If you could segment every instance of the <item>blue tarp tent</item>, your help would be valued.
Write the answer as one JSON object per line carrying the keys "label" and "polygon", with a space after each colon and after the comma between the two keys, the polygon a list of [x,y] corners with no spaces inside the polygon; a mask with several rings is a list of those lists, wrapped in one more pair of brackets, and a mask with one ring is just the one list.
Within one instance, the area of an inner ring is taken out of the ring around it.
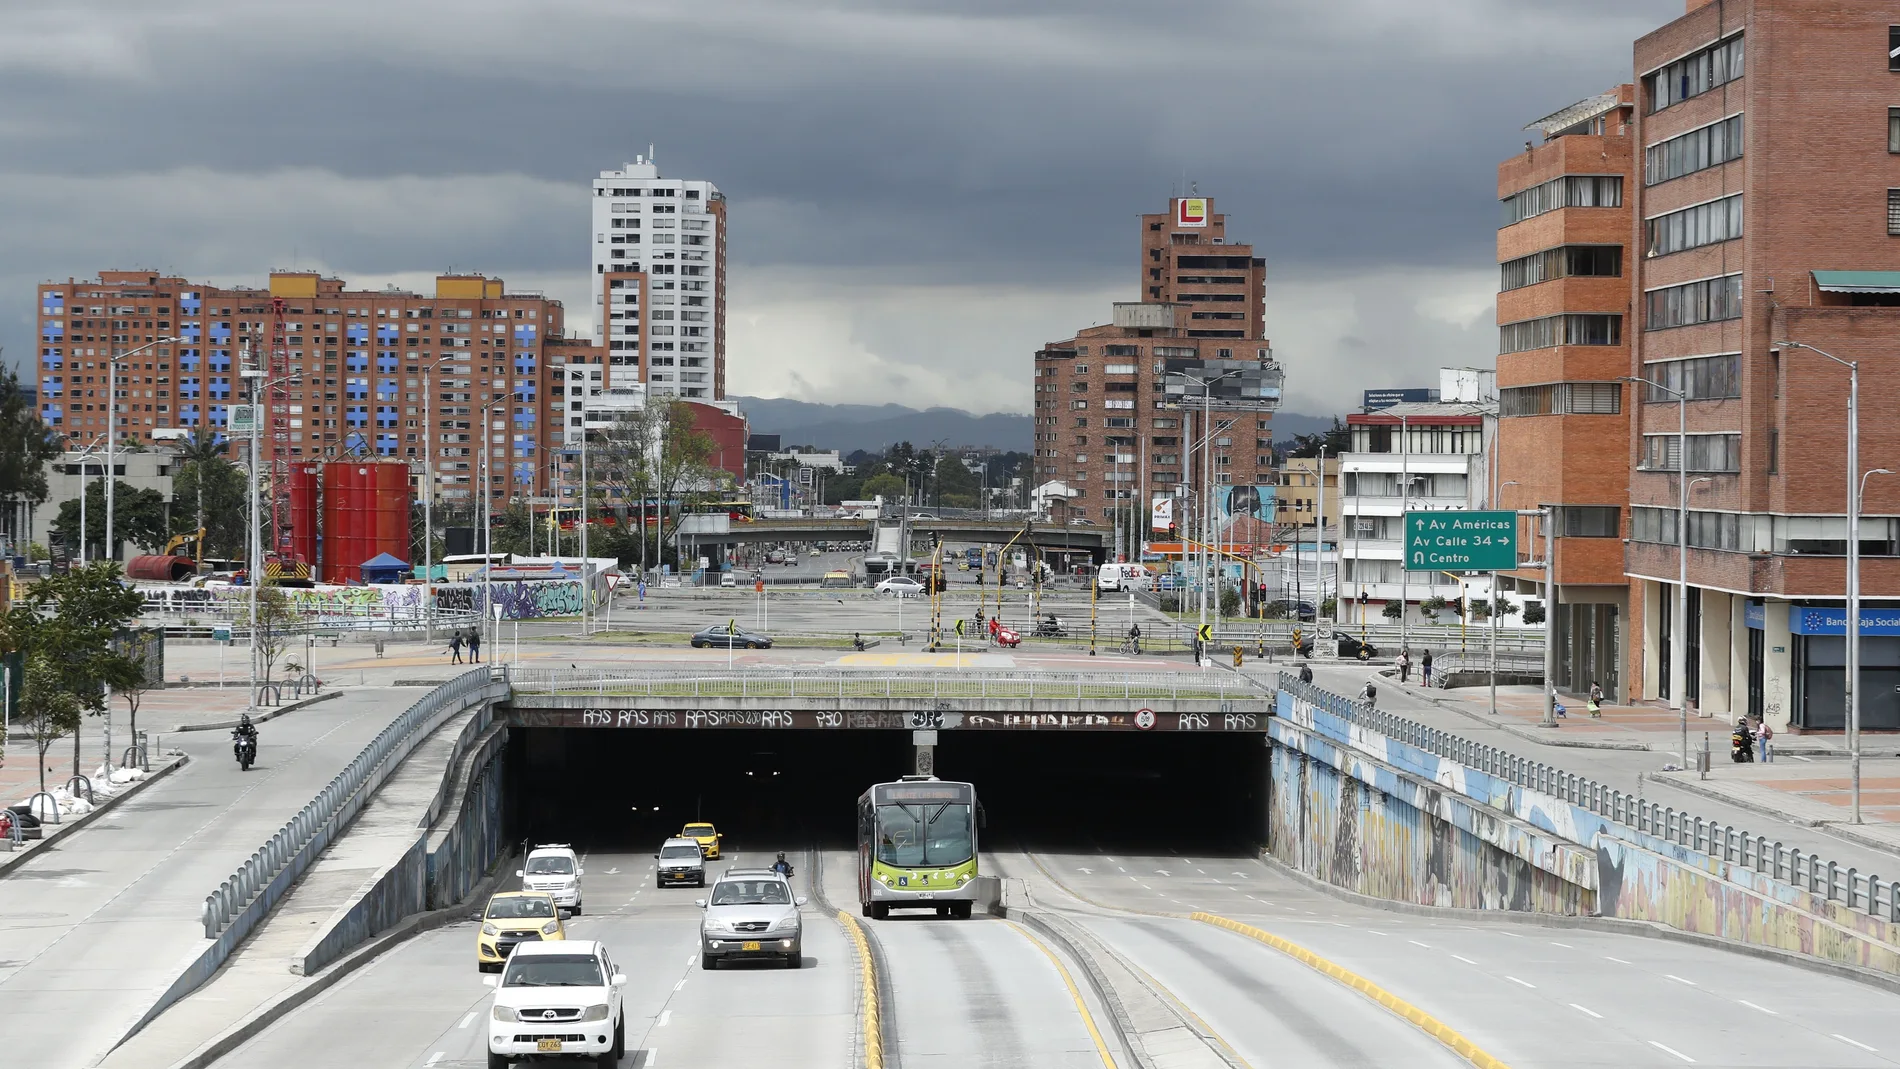
{"label": "blue tarp tent", "polygon": [[361,564],[361,574],[365,584],[401,584],[410,570],[410,565],[388,553],[382,553]]}

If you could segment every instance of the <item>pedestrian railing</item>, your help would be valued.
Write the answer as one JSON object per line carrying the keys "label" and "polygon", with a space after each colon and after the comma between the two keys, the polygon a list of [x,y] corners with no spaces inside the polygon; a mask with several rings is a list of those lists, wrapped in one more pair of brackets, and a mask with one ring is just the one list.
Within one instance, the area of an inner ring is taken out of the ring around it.
{"label": "pedestrian railing", "polygon": [[240,928],[238,939],[255,926],[289,887],[357,813],[392,770],[419,743],[438,716],[493,688],[493,697],[505,696],[505,687],[489,668],[468,671],[427,693],[374,738],[329,784],[204,900],[203,917],[205,936],[214,940],[231,928]]}
{"label": "pedestrian railing", "polygon": [[1248,677],[1222,670],[1162,673],[1005,672],[951,667],[955,653],[943,652],[945,666],[896,672],[879,669],[745,669],[722,671],[510,668],[507,674],[515,694],[590,694],[603,696],[699,698],[859,698],[926,699],[1265,701],[1272,693]]}
{"label": "pedestrian railing", "polygon": [[[1449,686],[1449,681],[1454,673],[1489,673],[1494,661],[1488,652],[1439,653],[1434,659],[1432,686],[1441,688]],[[1542,652],[1512,651],[1500,650],[1495,657],[1495,668],[1501,673],[1541,675],[1544,667]],[[1421,665],[1415,660],[1410,670],[1413,678],[1421,678]]]}
{"label": "pedestrian railing", "polygon": [[1871,875],[1732,826],[1715,823],[1610,787],[1599,782],[1375,708],[1302,682],[1290,673],[1279,674],[1279,687],[1356,726],[1584,808],[1612,822],[1766,876],[1882,920],[1900,922],[1900,883]]}

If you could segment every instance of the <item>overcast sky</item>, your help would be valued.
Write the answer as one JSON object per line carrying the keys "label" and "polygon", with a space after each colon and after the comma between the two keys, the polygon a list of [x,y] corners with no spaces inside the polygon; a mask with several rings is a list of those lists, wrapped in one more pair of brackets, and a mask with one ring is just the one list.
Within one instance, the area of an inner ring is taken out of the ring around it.
{"label": "overcast sky", "polygon": [[572,328],[590,331],[588,182],[654,144],[663,175],[713,180],[729,198],[729,389],[828,402],[946,404],[978,411],[1028,411],[1032,351],[1109,316],[1109,302],[1138,297],[1138,217],[1192,181],[1268,263],[1268,331],[1287,370],[1290,410],[1343,411],[1365,386],[1434,385],[1438,365],[1492,366],[1496,162],[1522,147],[1524,123],[1630,78],[1631,40],[1681,13],[1683,0],[1203,0],[1190,4],[1125,0],[533,0],[340,0],[298,5],[247,0],[7,0],[0,10],[0,343],[30,378],[35,282],[147,266],[218,284],[261,283],[271,268],[322,269],[362,286],[429,283],[438,270],[480,271],[566,300]]}

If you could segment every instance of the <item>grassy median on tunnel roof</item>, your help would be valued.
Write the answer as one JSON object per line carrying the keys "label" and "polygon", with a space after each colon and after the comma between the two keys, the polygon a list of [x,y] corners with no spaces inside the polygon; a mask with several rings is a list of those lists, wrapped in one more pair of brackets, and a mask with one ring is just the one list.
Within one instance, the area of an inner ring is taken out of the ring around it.
{"label": "grassy median on tunnel roof", "polygon": [[[587,849],[649,851],[690,820],[716,823],[730,852],[852,847],[856,798],[872,783],[895,780],[915,767],[910,731],[762,729],[528,729],[514,729],[514,803],[526,838],[568,842]],[[1267,750],[1260,733],[944,730],[935,753],[937,776],[974,783],[985,811],[984,846],[1064,853],[1247,853],[1266,838]]]}

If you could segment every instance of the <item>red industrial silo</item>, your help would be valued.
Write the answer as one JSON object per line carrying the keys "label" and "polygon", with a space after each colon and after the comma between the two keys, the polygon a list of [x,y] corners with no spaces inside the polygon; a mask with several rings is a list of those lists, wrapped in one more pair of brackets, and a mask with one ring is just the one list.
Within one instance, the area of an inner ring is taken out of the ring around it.
{"label": "red industrial silo", "polygon": [[412,491],[408,463],[401,461],[385,461],[369,465],[371,480],[371,498],[369,505],[373,514],[373,544],[366,559],[385,553],[405,562],[415,564],[410,560]]}
{"label": "red industrial silo", "polygon": [[365,549],[372,541],[366,528],[370,518],[363,506],[364,496],[361,489],[367,478],[366,465],[353,462],[333,462],[323,465],[324,568],[322,578],[324,582],[340,584],[360,577],[360,564],[375,553]]}
{"label": "red industrial silo", "polygon": [[291,533],[290,545],[293,556],[312,566],[314,576],[318,576],[318,513],[319,464],[297,462],[290,466],[290,511]]}

